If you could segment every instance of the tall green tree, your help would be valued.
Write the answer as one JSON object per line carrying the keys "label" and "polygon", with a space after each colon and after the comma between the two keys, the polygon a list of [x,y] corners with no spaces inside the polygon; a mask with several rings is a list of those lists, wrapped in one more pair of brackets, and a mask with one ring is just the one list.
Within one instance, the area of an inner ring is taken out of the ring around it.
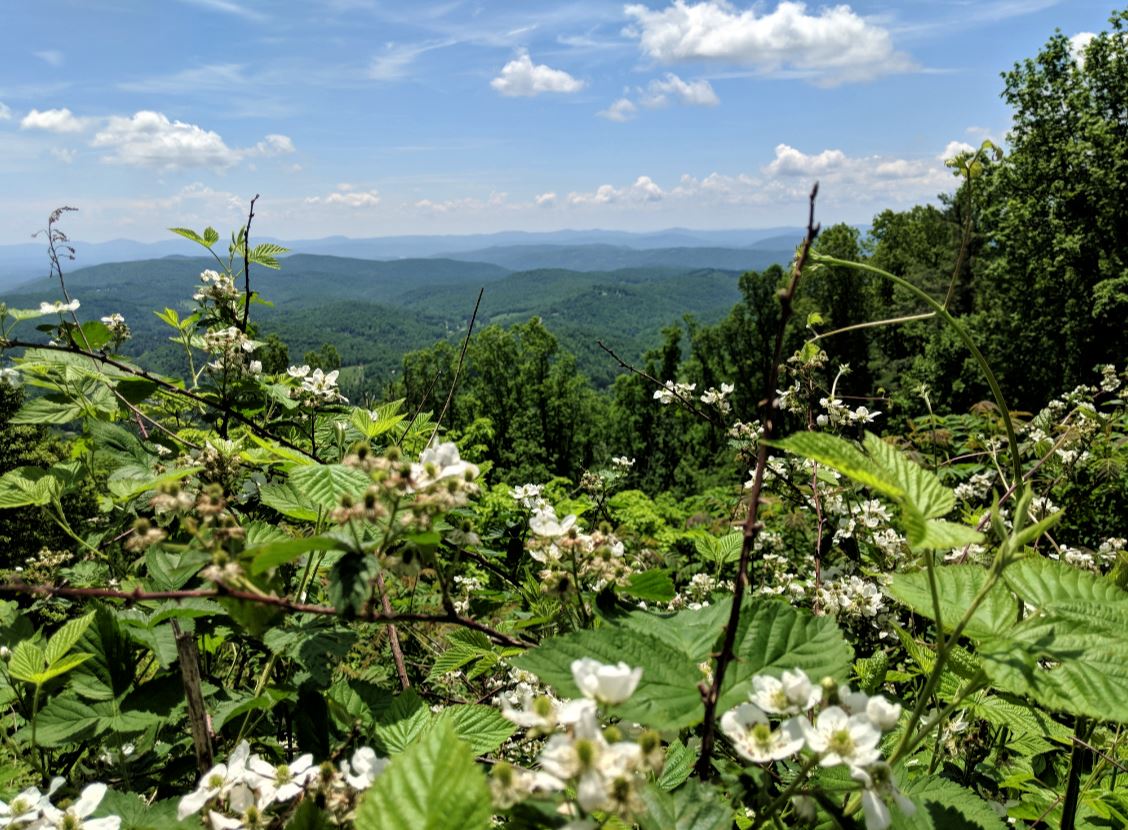
{"label": "tall green tree", "polygon": [[995,252],[984,278],[978,281],[979,303],[987,315],[988,351],[1019,405],[1031,406],[1080,381],[1090,381],[1095,364],[1123,361],[1128,345],[1128,199],[1128,10],[1112,16],[1109,31],[1096,36],[1082,52],[1059,30],[1035,58],[1025,60],[1005,74],[1004,98],[1014,111],[1008,159],[988,178],[991,191],[987,218]]}

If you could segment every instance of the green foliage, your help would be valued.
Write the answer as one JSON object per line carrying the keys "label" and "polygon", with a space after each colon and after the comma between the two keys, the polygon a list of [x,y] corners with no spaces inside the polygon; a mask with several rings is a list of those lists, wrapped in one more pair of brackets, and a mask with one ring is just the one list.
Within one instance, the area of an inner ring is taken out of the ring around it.
{"label": "green foliage", "polygon": [[358,810],[355,825],[358,830],[442,830],[453,825],[471,830],[483,830],[490,825],[490,799],[484,776],[476,764],[469,747],[457,738],[452,728],[444,723],[431,730],[428,735],[395,758],[366,795]]}

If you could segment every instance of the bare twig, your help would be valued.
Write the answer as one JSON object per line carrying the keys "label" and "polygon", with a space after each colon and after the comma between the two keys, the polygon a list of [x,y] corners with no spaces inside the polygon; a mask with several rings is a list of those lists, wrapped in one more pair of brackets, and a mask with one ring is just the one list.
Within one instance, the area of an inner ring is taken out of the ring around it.
{"label": "bare twig", "polygon": [[626,362],[617,354],[600,340],[597,340],[597,345],[619,363],[621,367],[643,378],[662,390],[670,392],[682,405],[686,409],[714,426],[723,426],[713,416],[696,406],[694,402],[679,393],[676,388],[672,388],[648,373],[638,369]]}
{"label": "bare twig", "polygon": [[[226,597],[276,607],[288,613],[306,613],[327,616],[338,616],[338,611],[331,606],[297,603],[287,598],[232,589],[220,588],[162,591],[123,591],[105,588],[77,588],[61,586],[9,583],[0,585],[0,595],[30,595],[112,599],[124,601],[127,605],[139,602],[158,600],[178,601],[200,598],[210,599]],[[380,624],[415,623],[452,624],[479,631],[498,644],[526,649],[537,644],[533,641],[517,638],[496,630],[477,621],[457,614],[394,613],[388,614],[376,611],[370,611],[355,617],[361,621]]]}
{"label": "bare twig", "polygon": [[818,186],[816,182],[809,195],[809,214],[806,236],[794,263],[789,284],[779,295],[781,307],[773,357],[767,382],[766,397],[761,402],[764,431],[759,444],[747,515],[743,529],[743,540],[729,618],[716,662],[712,683],[701,687],[704,710],[701,752],[694,771],[700,779],[712,777],[712,758],[716,735],[716,711],[727,668],[735,658],[735,640],[740,621],[744,596],[750,584],[750,563],[754,542],[762,527],[758,515],[770,441],[774,435],[777,406],[775,396],[787,324],[792,314],[792,304],[804,267],[820,228],[815,222],[814,215]]}
{"label": "bare twig", "polygon": [[[407,672],[397,629],[394,624],[389,624],[388,629],[389,641],[395,665],[402,689],[406,691],[411,685]],[[377,573],[375,582],[380,598],[383,613],[388,616],[393,616],[393,610],[390,603],[382,573]]]}
{"label": "bare twig", "polygon": [[453,399],[461,373],[470,338],[474,328],[480,304],[484,291],[484,285],[480,290],[470,319],[467,332],[462,345],[454,376],[448,394],[438,418],[435,423],[430,440],[434,439]]}
{"label": "bare twig", "polygon": [[171,622],[186,699],[189,724],[197,761],[197,768],[202,775],[213,766],[212,732],[203,699],[198,653],[194,634],[190,632],[186,633],[182,631],[177,620],[173,618]]}

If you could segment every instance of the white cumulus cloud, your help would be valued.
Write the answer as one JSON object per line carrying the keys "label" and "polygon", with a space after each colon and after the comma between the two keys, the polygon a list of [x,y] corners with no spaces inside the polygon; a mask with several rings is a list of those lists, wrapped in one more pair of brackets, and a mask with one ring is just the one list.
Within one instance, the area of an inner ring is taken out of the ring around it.
{"label": "white cumulus cloud", "polygon": [[969,143],[957,140],[952,140],[946,146],[942,152],[936,158],[941,161],[946,161],[957,156],[965,152],[975,152],[976,148]]}
{"label": "white cumulus cloud", "polygon": [[503,95],[514,97],[530,97],[549,92],[554,93],[576,93],[584,87],[584,82],[575,78],[565,71],[534,63],[526,51],[522,51],[518,56],[503,67],[499,75],[490,82],[491,87]]}
{"label": "white cumulus cloud", "polygon": [[796,176],[817,176],[842,166],[846,160],[845,153],[836,149],[827,149],[816,155],[809,155],[786,144],[781,143],[775,147],[775,159],[765,167],[765,172],[771,175]]}
{"label": "white cumulus cloud", "polygon": [[294,152],[293,142],[285,135],[271,134],[250,148],[233,148],[228,146],[219,134],[194,124],[171,120],[161,112],[140,111],[129,117],[112,116],[95,135],[90,145],[107,150],[103,160],[110,163],[167,169],[205,167],[222,170],[233,166],[246,158],[275,156]]}
{"label": "white cumulus cloud", "polygon": [[1085,62],[1085,51],[1096,35],[1091,32],[1081,32],[1074,35],[1069,39],[1071,55],[1078,64],[1083,67]]}
{"label": "white cumulus cloud", "polygon": [[568,194],[568,203],[573,206],[592,205],[604,205],[623,202],[636,203],[654,202],[661,201],[667,194],[648,176],[642,175],[631,185],[619,188],[609,184],[602,185],[592,192],[573,192]]}
{"label": "white cumulus cloud", "polygon": [[642,94],[641,101],[647,107],[660,107],[668,105],[672,100],[682,104],[701,106],[717,106],[719,99],[710,83],[704,79],[688,82],[672,73],[667,73],[664,78],[652,80]]}
{"label": "white cumulus cloud", "polygon": [[323,197],[319,196],[310,197],[305,200],[308,204],[340,205],[352,208],[375,207],[381,202],[380,194],[375,189],[366,191],[358,190],[350,183],[340,183],[335,191]]}
{"label": "white cumulus cloud", "polygon": [[20,128],[25,130],[36,129],[59,133],[75,133],[83,131],[89,123],[87,119],[78,118],[67,108],[43,110],[32,109],[21,121]]}
{"label": "white cumulus cloud", "polygon": [[551,191],[536,195],[533,200],[537,206],[544,207],[549,207],[556,203],[557,197],[556,193]]}
{"label": "white cumulus cloud", "polygon": [[633,119],[637,113],[637,106],[628,98],[624,97],[615,101],[605,110],[599,112],[598,115],[609,120],[622,123]]}
{"label": "white cumulus cloud", "polygon": [[767,73],[791,70],[825,84],[867,80],[881,75],[911,68],[910,58],[894,49],[890,32],[856,14],[848,5],[826,6],[811,14],[803,2],[780,2],[773,11],[760,14],[756,7],[741,11],[724,0],[705,0],[693,4],[678,0],[662,10],[639,4],[627,5],[623,11],[634,21],[624,32],[637,38],[644,54],[663,63],[706,60],[745,65]]}

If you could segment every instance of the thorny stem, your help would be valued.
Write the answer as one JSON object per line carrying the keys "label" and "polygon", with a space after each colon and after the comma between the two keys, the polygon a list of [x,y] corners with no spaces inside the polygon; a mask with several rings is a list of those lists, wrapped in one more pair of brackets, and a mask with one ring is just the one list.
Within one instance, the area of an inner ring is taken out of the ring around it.
{"label": "thorny stem", "polygon": [[745,593],[750,583],[749,569],[754,542],[762,526],[757,519],[769,448],[768,443],[773,436],[777,407],[775,395],[787,324],[792,314],[792,303],[803,271],[820,228],[813,219],[818,189],[817,182],[810,192],[807,233],[794,264],[789,284],[780,294],[780,316],[765,398],[762,402],[764,433],[758,445],[757,458],[747,515],[743,530],[744,535],[729,619],[725,629],[721,650],[717,656],[712,685],[702,685],[704,712],[701,752],[694,771],[700,779],[712,777],[712,758],[716,736],[716,711],[727,667],[735,658],[734,648]]}
{"label": "thorny stem", "polygon": [[[226,597],[276,607],[290,613],[305,613],[326,616],[338,616],[335,607],[296,602],[284,597],[234,589],[218,588],[145,592],[140,590],[128,591],[100,588],[74,588],[61,586],[8,583],[0,585],[0,595],[27,594],[35,595],[115,599],[124,601],[128,604],[154,600],[170,600],[177,601],[195,598],[213,598]],[[369,612],[356,616],[359,621],[384,624],[419,623],[453,624],[479,631],[498,644],[520,648],[534,647],[535,642],[508,635],[470,618],[458,614],[392,613]]]}

